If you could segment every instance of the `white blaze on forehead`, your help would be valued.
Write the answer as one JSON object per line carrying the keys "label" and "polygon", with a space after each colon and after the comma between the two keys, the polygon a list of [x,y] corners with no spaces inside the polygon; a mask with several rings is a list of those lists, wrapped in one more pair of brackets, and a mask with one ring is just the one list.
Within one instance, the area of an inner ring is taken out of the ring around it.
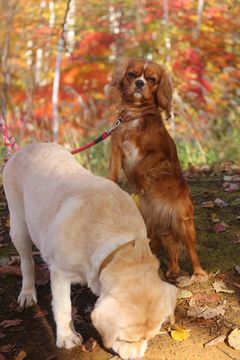
{"label": "white blaze on forehead", "polygon": [[135,79],[138,80],[142,80],[144,83],[145,85],[146,81],[146,80],[144,76],[144,72],[148,65],[148,61],[145,62],[147,63],[145,63],[143,68],[142,75],[139,77]]}

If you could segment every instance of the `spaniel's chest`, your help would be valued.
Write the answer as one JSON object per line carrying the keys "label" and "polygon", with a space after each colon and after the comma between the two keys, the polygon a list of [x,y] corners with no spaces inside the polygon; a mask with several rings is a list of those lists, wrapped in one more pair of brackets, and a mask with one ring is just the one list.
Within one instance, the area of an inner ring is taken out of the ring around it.
{"label": "spaniel's chest", "polygon": [[139,127],[139,118],[128,123],[126,128],[122,130],[122,146],[121,144],[123,155],[124,155],[123,159],[123,163],[125,170],[131,171],[142,158],[143,150],[141,145],[144,135],[144,134]]}
{"label": "spaniel's chest", "polygon": [[127,137],[126,137],[122,143],[122,151],[124,155],[124,167],[127,167],[129,171],[130,170],[140,161],[142,157],[141,150],[135,138]]}

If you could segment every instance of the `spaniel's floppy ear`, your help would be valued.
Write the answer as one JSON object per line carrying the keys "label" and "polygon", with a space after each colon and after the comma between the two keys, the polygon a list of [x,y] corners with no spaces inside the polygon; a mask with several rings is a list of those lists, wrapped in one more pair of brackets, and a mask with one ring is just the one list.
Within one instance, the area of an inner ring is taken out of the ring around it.
{"label": "spaniel's floppy ear", "polygon": [[167,115],[167,119],[170,118],[171,109],[172,101],[172,83],[170,78],[169,75],[168,76],[164,70],[163,70],[159,86],[157,93],[157,101],[160,108],[165,111],[166,115]]}
{"label": "spaniel's floppy ear", "polygon": [[116,65],[115,69],[113,73],[112,78],[110,85],[110,96],[113,100],[116,96],[117,97],[117,99],[120,94],[120,86],[125,74],[129,63],[129,59],[125,58],[121,59],[120,59]]}

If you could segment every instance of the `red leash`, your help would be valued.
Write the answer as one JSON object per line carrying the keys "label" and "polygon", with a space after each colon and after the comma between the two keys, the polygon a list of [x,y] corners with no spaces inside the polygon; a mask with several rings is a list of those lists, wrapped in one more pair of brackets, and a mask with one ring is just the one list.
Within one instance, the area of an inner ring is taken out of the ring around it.
{"label": "red leash", "polygon": [[7,154],[3,161],[3,168],[6,163],[13,153],[20,149],[15,139],[10,133],[8,128],[3,119],[2,115],[0,115],[0,133],[3,133],[3,136],[4,144],[7,148]]}
{"label": "red leash", "polygon": [[76,149],[72,150],[71,151],[72,154],[76,154],[81,152],[95,145],[101,141],[105,139],[110,136],[115,129],[121,124],[122,120],[122,119],[120,116],[115,122],[112,127],[108,130],[102,133],[99,137],[92,141],[88,143],[83,145],[80,147]]}
{"label": "red leash", "polygon": [[[8,149],[7,155],[5,159],[4,158],[4,162],[5,164],[12,154],[13,153],[20,149],[15,139],[10,133],[8,128],[4,121],[3,117],[0,114],[0,133],[3,133],[4,143],[4,144]],[[104,132],[98,137],[94,140],[86,144],[85,144],[78,148],[70,151],[72,154],[76,154],[81,152],[93,146],[110,136],[112,133],[121,123],[123,121],[121,117],[119,117],[115,122],[110,129]]]}

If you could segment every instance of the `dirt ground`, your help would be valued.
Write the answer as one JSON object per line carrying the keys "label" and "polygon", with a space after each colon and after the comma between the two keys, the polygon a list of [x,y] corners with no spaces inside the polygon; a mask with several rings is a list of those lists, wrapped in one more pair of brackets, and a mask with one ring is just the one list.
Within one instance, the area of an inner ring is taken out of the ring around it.
{"label": "dirt ground", "polygon": [[[231,359],[240,360],[240,350],[236,350],[230,347],[227,339],[223,342],[213,346],[204,347],[206,343],[220,335],[228,335],[233,329],[240,328],[240,273],[233,267],[240,266],[240,193],[237,187],[228,193],[229,186],[224,179],[228,176],[239,175],[239,169],[230,166],[214,172],[213,170],[206,174],[191,172],[188,178],[192,191],[195,208],[195,218],[197,233],[198,250],[202,265],[210,276],[207,282],[185,286],[181,284],[176,311],[176,323],[181,329],[185,329],[190,336],[184,341],[177,341],[172,338],[169,325],[164,326],[161,333],[150,342],[144,359],[152,360],[227,360]],[[17,304],[17,299],[21,285],[21,279],[18,258],[14,258],[17,254],[10,241],[8,213],[5,198],[1,190],[0,199],[0,209],[1,213],[0,226],[0,360],[8,359],[23,360],[71,360],[92,360],[118,359],[102,348],[101,340],[91,324],[90,317],[96,298],[89,289],[78,286],[72,286],[73,317],[76,329],[80,332],[88,345],[84,349],[79,347],[71,351],[57,349],[55,345],[55,325],[53,319],[51,307],[51,299],[48,272],[36,250],[34,258],[37,264],[37,282],[38,304],[30,309],[21,311]],[[189,310],[196,310],[197,305],[207,309],[220,309],[214,317],[188,316]],[[191,273],[191,267],[184,248],[181,257],[181,268],[186,272]],[[223,281],[227,288],[226,292],[216,292],[213,287],[213,283]],[[165,254],[161,254],[161,268],[163,272],[166,268]],[[222,207],[213,203],[218,198],[228,203]]]}

